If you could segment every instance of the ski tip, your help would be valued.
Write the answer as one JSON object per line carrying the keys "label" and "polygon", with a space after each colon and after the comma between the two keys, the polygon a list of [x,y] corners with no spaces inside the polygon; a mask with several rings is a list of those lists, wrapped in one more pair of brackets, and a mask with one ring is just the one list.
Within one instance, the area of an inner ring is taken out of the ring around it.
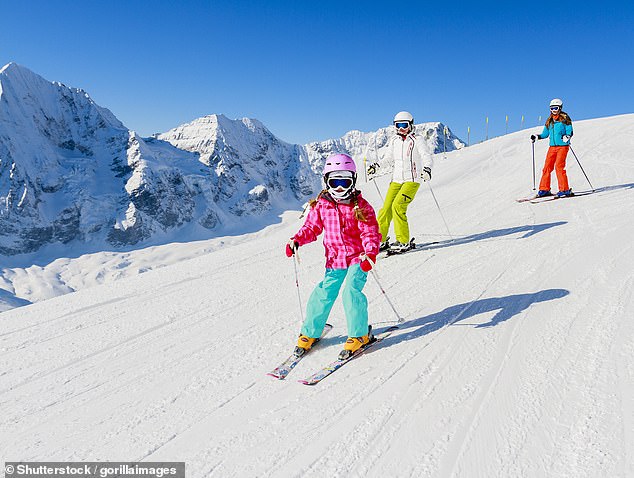
{"label": "ski tip", "polygon": [[285,376],[283,376],[276,374],[272,372],[268,372],[270,373],[266,373],[266,375],[277,379],[280,380],[286,379],[285,378]]}

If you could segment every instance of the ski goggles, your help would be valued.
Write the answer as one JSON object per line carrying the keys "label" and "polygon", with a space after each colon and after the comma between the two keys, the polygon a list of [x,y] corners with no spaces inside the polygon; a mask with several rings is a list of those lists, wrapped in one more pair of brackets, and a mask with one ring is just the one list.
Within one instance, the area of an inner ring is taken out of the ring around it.
{"label": "ski goggles", "polygon": [[341,187],[345,189],[349,189],[353,184],[353,179],[351,178],[343,178],[333,177],[335,178],[330,178],[327,180],[327,184],[329,188],[336,189],[340,187]]}
{"label": "ski goggles", "polygon": [[562,108],[558,106],[551,106],[550,109],[550,111],[558,111]]}
{"label": "ski goggles", "polygon": [[398,122],[394,124],[397,129],[405,129],[409,127],[410,126],[408,122]]}

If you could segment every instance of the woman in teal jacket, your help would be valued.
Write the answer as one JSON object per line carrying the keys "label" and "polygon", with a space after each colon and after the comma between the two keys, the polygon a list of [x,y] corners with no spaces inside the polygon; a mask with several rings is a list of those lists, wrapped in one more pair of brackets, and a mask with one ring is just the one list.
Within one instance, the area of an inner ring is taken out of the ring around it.
{"label": "woman in teal jacket", "polygon": [[531,135],[531,139],[534,143],[535,140],[549,138],[549,148],[544,166],[537,196],[540,197],[553,195],[550,190],[551,173],[555,170],[557,177],[559,190],[557,196],[561,197],[574,195],[569,185],[565,169],[566,159],[570,145],[570,140],[573,134],[572,122],[568,114],[562,111],[563,101],[557,98],[550,101],[550,109],[551,113],[547,121],[541,134],[537,135]]}

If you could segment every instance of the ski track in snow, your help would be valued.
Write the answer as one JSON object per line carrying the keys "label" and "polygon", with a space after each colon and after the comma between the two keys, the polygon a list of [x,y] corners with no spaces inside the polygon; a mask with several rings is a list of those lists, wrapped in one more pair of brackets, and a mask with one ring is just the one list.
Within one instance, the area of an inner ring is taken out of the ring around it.
{"label": "ski track in snow", "polygon": [[[552,477],[623,478],[634,476],[634,329],[631,319],[634,308],[634,248],[627,239],[634,231],[630,220],[634,195],[634,168],[622,150],[634,149],[634,115],[575,123],[577,152],[598,191],[593,195],[539,204],[515,203],[530,178],[530,146],[523,131],[448,154],[447,161],[437,160],[433,186],[456,241],[451,241],[425,184],[408,213],[414,236],[439,243],[406,255],[380,259],[377,272],[389,296],[406,322],[396,333],[313,388],[295,382],[334,358],[346,337],[343,310],[338,302],[330,318],[335,330],[282,382],[265,375],[291,351],[300,325],[292,263],[283,256],[283,245],[299,225],[291,220],[227,247],[189,255],[167,267],[3,313],[0,331],[0,445],[6,460],[75,460],[186,461],[188,476],[249,477],[395,476],[402,477]],[[318,244],[301,249],[300,290],[303,302],[323,274],[323,248]],[[371,276],[366,287],[373,324],[387,323],[395,317]],[[583,190],[585,178],[569,157],[568,174],[575,190]],[[372,184],[364,192],[373,205],[381,204]],[[536,157],[543,161],[545,144],[536,146]],[[388,177],[377,182],[384,191]]]}

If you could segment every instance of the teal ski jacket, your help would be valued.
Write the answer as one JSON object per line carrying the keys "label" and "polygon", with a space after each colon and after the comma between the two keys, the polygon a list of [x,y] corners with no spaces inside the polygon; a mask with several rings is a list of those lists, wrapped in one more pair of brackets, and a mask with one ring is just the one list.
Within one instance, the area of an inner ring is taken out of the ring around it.
{"label": "teal ski jacket", "polygon": [[550,127],[544,126],[543,132],[539,135],[539,139],[550,138],[549,143],[550,146],[568,146],[571,144],[568,142],[564,142],[562,138],[564,135],[571,136],[573,135],[573,130],[572,123],[568,124],[562,121],[558,120],[553,122]]}

